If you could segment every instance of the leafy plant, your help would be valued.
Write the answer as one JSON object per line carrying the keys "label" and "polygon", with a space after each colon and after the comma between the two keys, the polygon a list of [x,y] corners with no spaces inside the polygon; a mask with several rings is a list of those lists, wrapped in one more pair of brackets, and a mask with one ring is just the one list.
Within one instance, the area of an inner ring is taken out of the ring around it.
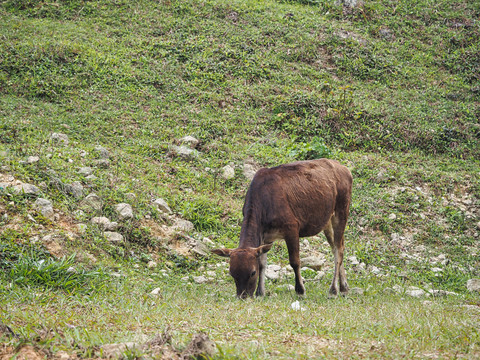
{"label": "leafy plant", "polygon": [[291,146],[288,148],[290,156],[298,160],[308,160],[322,158],[328,158],[333,155],[332,151],[329,149],[322,139],[318,137],[314,137],[310,142],[305,142],[301,141],[293,142]]}

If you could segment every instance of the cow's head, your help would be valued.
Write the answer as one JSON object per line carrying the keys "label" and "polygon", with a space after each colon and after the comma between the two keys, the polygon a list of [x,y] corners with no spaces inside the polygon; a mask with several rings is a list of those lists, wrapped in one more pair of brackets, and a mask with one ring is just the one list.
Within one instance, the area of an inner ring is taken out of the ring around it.
{"label": "cow's head", "polygon": [[218,249],[212,250],[212,252],[220,256],[226,257],[230,257],[230,273],[235,281],[238,297],[243,299],[254,294],[259,274],[259,262],[258,258],[263,254],[270,250],[273,244],[266,245],[263,245],[256,248]]}

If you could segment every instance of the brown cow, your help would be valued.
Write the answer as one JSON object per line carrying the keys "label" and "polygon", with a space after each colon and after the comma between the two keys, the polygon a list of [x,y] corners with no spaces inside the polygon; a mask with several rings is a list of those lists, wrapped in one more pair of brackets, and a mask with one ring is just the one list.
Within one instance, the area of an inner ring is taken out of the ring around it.
{"label": "brown cow", "polygon": [[325,159],[302,161],[259,170],[253,179],[247,193],[243,211],[243,218],[238,249],[216,249],[211,252],[221,256],[230,257],[230,273],[235,281],[238,297],[244,298],[253,295],[258,280],[256,295],[261,297],[265,292],[265,273],[267,254],[276,239],[284,239],[287,245],[290,263],[295,273],[295,291],[303,296],[305,290],[300,272],[299,238],[313,236],[323,230],[332,249],[335,260],[335,271],[329,292],[332,296],[338,294],[337,278],[341,293],[348,293],[348,288],[345,270],[343,265],[344,247],[344,232],[351,202],[352,178],[350,171],[337,161]]}

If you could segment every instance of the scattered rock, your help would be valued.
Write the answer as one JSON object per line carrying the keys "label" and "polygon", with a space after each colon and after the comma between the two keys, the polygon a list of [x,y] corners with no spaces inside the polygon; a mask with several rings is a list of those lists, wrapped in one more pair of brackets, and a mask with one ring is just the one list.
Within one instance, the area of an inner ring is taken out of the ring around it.
{"label": "scattered rock", "polygon": [[30,164],[32,164],[37,162],[41,159],[37,156],[29,156],[27,159],[27,163]]}
{"label": "scattered rock", "polygon": [[199,284],[203,284],[208,282],[209,280],[205,276],[201,275],[199,276],[193,276],[193,279],[195,283]]}
{"label": "scattered rock", "polygon": [[308,267],[314,270],[320,270],[324,264],[325,264],[326,260],[324,257],[314,256],[310,256],[303,258],[300,260],[302,265],[306,267]]}
{"label": "scattered rock", "polygon": [[265,274],[266,278],[271,280],[275,280],[279,279],[280,275],[279,271],[274,269],[270,266],[266,266],[268,267],[265,270]]}
{"label": "scattered rock", "polygon": [[66,184],[65,187],[65,191],[77,199],[81,199],[83,197],[83,193],[84,189],[82,184],[80,182],[76,181],[71,184]]}
{"label": "scattered rock", "polygon": [[417,287],[411,286],[409,288],[405,290],[405,294],[409,296],[415,297],[417,298],[425,296],[430,296],[430,293],[429,293],[424,290]]}
{"label": "scattered rock", "polygon": [[69,139],[67,135],[62,133],[52,133],[50,138],[53,142],[64,145],[68,145],[69,143]]}
{"label": "scattered rock", "polygon": [[254,179],[253,178],[255,175],[257,171],[256,167],[254,165],[247,163],[246,162],[243,166],[243,174],[246,179],[250,181]]}
{"label": "scattered rock", "polygon": [[162,198],[158,198],[153,202],[154,206],[156,206],[158,210],[164,213],[170,214],[172,211],[168,205],[168,203]]}
{"label": "scattered rock", "polygon": [[182,359],[191,359],[212,358],[216,354],[217,350],[215,343],[209,339],[208,335],[203,333],[199,333],[194,335],[190,343],[182,353]]}
{"label": "scattered rock", "polygon": [[350,265],[355,266],[359,264],[360,263],[357,258],[356,256],[351,256],[346,259],[352,264]]}
{"label": "scattered rock", "polygon": [[40,194],[41,190],[37,187],[34,185],[25,183],[21,183],[21,184],[13,186],[13,191],[18,194],[31,195],[36,196]]}
{"label": "scattered rock", "polygon": [[296,301],[291,304],[291,308],[296,311],[305,311],[305,308],[301,307],[300,303],[298,300]]}
{"label": "scattered rock", "polygon": [[373,265],[372,265],[368,267],[368,270],[375,275],[379,275],[381,274],[381,270],[377,267]]}
{"label": "scattered rock", "polygon": [[434,296],[438,297],[443,296],[458,296],[458,294],[454,292],[442,290],[438,290],[436,289],[434,290],[430,290],[429,293]]}
{"label": "scattered rock", "polygon": [[156,267],[157,267],[158,264],[155,261],[151,260],[153,261],[149,261],[147,264],[147,268],[152,269]]}
{"label": "scattered rock", "polygon": [[197,157],[198,157],[198,151],[189,148],[185,146],[177,146],[174,145],[170,146],[170,154],[174,156],[178,156],[179,157],[187,160],[191,160]]}
{"label": "scattered rock", "polygon": [[91,219],[91,223],[96,225],[103,231],[115,231],[118,227],[118,223],[116,222],[111,222],[108,218],[104,217],[94,217]]}
{"label": "scattered rock", "polygon": [[105,231],[104,234],[105,238],[109,241],[115,243],[124,241],[124,236],[117,232]]}
{"label": "scattered rock", "polygon": [[82,175],[86,177],[92,175],[93,173],[93,169],[90,167],[83,167],[79,169],[78,174]]}
{"label": "scattered rock", "polygon": [[467,282],[467,290],[471,292],[477,291],[475,292],[480,292],[480,278],[472,278],[474,279],[469,279]]}
{"label": "scattered rock", "polygon": [[93,210],[100,211],[102,208],[102,202],[101,198],[94,193],[90,193],[79,205],[83,208],[88,208]]}
{"label": "scattered rock", "polygon": [[120,220],[125,220],[132,219],[134,215],[133,214],[133,210],[132,206],[126,203],[120,203],[115,206],[115,210]]}
{"label": "scattered rock", "polygon": [[341,5],[345,7],[352,8],[356,7],[358,4],[358,0],[336,0],[335,3],[336,7],[337,6]]}
{"label": "scattered rock", "polygon": [[106,169],[110,167],[110,160],[108,159],[98,159],[93,161],[93,165],[100,168]]}
{"label": "scattered rock", "polygon": [[161,288],[156,288],[150,292],[150,294],[155,295],[159,295],[161,291]]}
{"label": "scattered rock", "polygon": [[54,212],[52,204],[49,200],[42,198],[38,198],[35,202],[35,208],[46,218],[50,220],[53,220],[54,216]]}
{"label": "scattered rock", "polygon": [[96,147],[95,145],[95,150],[99,153],[99,157],[103,159],[109,159],[110,155],[109,151],[105,148],[99,145],[97,145]]}
{"label": "scattered rock", "polygon": [[391,220],[395,220],[397,218],[396,214],[392,213],[387,217]]}
{"label": "scattered rock", "polygon": [[194,137],[190,136],[186,136],[182,138],[179,141],[180,144],[183,144],[193,149],[200,143],[200,141]]}
{"label": "scattered rock", "polygon": [[183,219],[176,219],[173,226],[173,229],[178,231],[189,232],[194,230],[194,226],[193,223],[187,220]]}
{"label": "scattered rock", "polygon": [[227,165],[222,168],[222,170],[221,175],[223,179],[228,180],[229,180],[235,177],[235,171],[233,167],[229,165]]}

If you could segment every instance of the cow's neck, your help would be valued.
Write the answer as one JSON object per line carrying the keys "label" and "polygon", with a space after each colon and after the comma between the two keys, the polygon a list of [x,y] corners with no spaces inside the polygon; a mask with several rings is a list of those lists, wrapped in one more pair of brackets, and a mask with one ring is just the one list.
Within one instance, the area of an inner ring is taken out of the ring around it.
{"label": "cow's neck", "polygon": [[252,247],[254,248],[262,245],[262,241],[260,227],[253,222],[245,221],[245,219],[242,225],[240,236],[239,248],[247,248]]}

